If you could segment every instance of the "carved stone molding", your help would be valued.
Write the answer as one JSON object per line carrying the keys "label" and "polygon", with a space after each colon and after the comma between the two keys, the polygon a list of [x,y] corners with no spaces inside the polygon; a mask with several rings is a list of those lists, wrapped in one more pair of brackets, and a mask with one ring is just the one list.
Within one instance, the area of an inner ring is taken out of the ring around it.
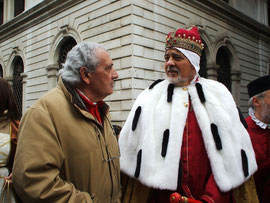
{"label": "carved stone molding", "polygon": [[234,70],[232,67],[231,72],[231,77],[232,81],[235,81],[240,82],[241,78],[241,72],[238,70]]}
{"label": "carved stone molding", "polygon": [[55,87],[56,87],[57,83],[58,76],[59,66],[56,64],[51,64],[53,65],[49,65],[46,67],[48,80],[48,88],[49,90]]}
{"label": "carved stone molding", "polygon": [[48,65],[46,68],[47,72],[47,76],[48,78],[53,77],[58,77],[58,72],[59,68],[58,64],[54,64],[52,65]]}
{"label": "carved stone molding", "polygon": [[12,52],[16,55],[17,55],[19,51],[19,48],[20,47],[16,46],[12,48],[13,51]]}
{"label": "carved stone molding", "polygon": [[217,72],[219,68],[219,65],[213,64],[209,65],[207,65],[207,70],[208,78],[213,80],[217,80],[218,74]]}
{"label": "carved stone molding", "polygon": [[69,30],[69,26],[68,25],[64,25],[60,27],[60,31],[65,35],[67,34]]}

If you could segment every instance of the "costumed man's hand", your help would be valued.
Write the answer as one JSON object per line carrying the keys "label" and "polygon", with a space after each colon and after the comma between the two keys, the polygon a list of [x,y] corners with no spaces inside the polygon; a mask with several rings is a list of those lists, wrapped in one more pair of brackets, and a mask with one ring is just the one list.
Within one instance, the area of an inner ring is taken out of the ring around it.
{"label": "costumed man's hand", "polygon": [[178,193],[173,193],[170,197],[170,202],[173,203],[203,203],[200,201],[192,199],[182,196]]}

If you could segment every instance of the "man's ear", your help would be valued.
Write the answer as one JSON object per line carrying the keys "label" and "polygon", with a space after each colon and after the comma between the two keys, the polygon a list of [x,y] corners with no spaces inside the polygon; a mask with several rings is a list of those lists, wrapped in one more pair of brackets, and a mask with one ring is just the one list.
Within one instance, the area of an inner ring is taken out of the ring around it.
{"label": "man's ear", "polygon": [[255,110],[256,109],[261,106],[261,103],[260,98],[256,97],[255,95],[252,100]]}
{"label": "man's ear", "polygon": [[84,66],[80,68],[80,75],[82,79],[82,81],[89,85],[91,81],[90,80],[90,75],[87,68]]}

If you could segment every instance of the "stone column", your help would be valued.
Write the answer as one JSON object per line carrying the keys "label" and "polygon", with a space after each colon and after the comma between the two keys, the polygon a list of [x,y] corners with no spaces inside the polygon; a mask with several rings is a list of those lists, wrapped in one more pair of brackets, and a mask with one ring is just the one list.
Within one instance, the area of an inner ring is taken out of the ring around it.
{"label": "stone column", "polygon": [[26,94],[26,90],[27,76],[28,76],[26,72],[25,74],[24,72],[20,74],[20,75],[22,79],[22,115],[25,113],[26,109],[26,96],[25,98]]}
{"label": "stone column", "polygon": [[238,70],[234,70],[232,67],[231,72],[231,77],[232,87],[231,85],[232,90],[232,94],[234,98],[237,105],[239,106],[240,104],[240,88],[241,72]]}
{"label": "stone column", "polygon": [[3,3],[4,6],[3,11],[4,9],[3,13],[4,11],[3,19],[3,23],[5,23],[14,18],[14,0],[4,0]]}
{"label": "stone column", "polygon": [[207,69],[208,79],[217,80],[218,76],[217,70],[219,69],[219,65],[213,64],[209,65],[207,65]]}
{"label": "stone column", "polygon": [[56,87],[57,83],[58,75],[59,68],[58,64],[51,64],[53,65],[49,65],[46,67],[48,80],[48,90],[52,89],[52,88]]}
{"label": "stone column", "polygon": [[11,76],[4,78],[7,80],[11,87],[13,86],[13,77]]}

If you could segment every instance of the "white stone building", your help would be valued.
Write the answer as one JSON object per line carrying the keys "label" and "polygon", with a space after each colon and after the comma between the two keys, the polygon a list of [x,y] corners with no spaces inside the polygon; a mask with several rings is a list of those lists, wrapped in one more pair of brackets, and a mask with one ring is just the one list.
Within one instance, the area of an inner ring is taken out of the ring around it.
{"label": "white stone building", "polygon": [[201,72],[202,76],[223,82],[231,91],[238,105],[244,113],[246,113],[248,96],[246,86],[248,82],[260,76],[269,74],[270,40],[268,0],[0,0],[0,74],[13,85],[15,95],[22,112],[26,111],[34,102],[50,89],[56,86],[59,66],[65,59],[66,54],[71,47],[82,41],[92,41],[103,44],[107,47],[114,62],[114,67],[118,72],[120,77],[116,82],[114,94],[105,99],[111,107],[112,118],[115,123],[122,125],[126,118],[132,105],[138,94],[155,80],[164,77],[163,69],[164,59],[164,47],[165,37],[168,32],[178,28],[185,28],[191,25],[198,25],[205,47],[201,63]]}

